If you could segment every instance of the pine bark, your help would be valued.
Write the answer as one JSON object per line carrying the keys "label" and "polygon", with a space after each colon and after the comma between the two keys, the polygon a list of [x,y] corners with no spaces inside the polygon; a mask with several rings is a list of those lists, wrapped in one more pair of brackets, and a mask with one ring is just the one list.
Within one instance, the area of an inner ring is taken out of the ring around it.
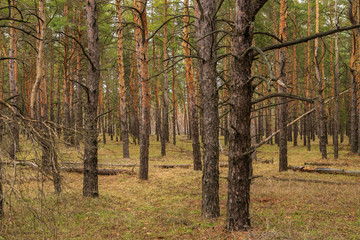
{"label": "pine bark", "polygon": [[97,171],[98,157],[98,144],[97,137],[98,139],[97,116],[100,78],[100,57],[98,31],[98,17],[97,0],[86,0],[87,20],[87,29],[88,51],[89,58],[87,83],[88,93],[85,104],[85,123],[84,146],[84,170],[83,191],[83,195],[89,197],[99,197],[98,184],[98,175]]}
{"label": "pine bark", "polygon": [[[287,171],[287,132],[288,130],[286,126],[287,124],[288,111],[287,106],[287,99],[282,96],[279,100],[280,105],[279,108],[280,132],[279,139],[279,171]],[[287,78],[286,69],[286,48],[281,48],[279,52],[279,72],[280,80],[283,84],[279,84],[279,93],[286,93]],[[287,0],[280,0],[280,27],[279,36],[282,41],[287,41],[287,25],[286,21],[287,17]]]}
{"label": "pine bark", "polygon": [[[169,108],[168,89],[169,85],[168,78],[168,69],[167,71],[168,64],[167,57],[168,59],[167,50],[168,41],[167,32],[167,23],[165,23],[164,28],[163,42],[163,46],[164,74],[163,95],[163,102],[162,117],[162,121],[161,142],[161,154],[162,156],[166,156],[166,144],[169,140],[169,130],[168,113]],[[167,18],[167,0],[164,0],[164,22],[166,22]]]}
{"label": "pine bark", "polygon": [[[14,59],[10,59],[8,64],[9,68],[9,81],[10,91],[11,103],[14,107],[18,105],[18,88],[17,84],[18,80],[18,70],[17,61]],[[19,143],[19,128],[15,122],[11,122],[10,125],[10,132],[12,141],[9,147],[9,155],[11,159],[16,159],[16,152],[18,151]],[[14,28],[10,28],[9,32],[10,34],[9,57],[10,58],[17,58],[17,30]],[[18,1],[14,0],[10,0],[10,5],[16,7]],[[15,9],[11,13],[11,17],[15,18]],[[15,27],[15,21],[10,21],[10,25]]]}
{"label": "pine bark", "polygon": [[[320,66],[318,54],[318,50],[319,46],[318,42],[318,38],[316,38],[315,41],[314,55],[315,65],[315,70],[318,87],[318,105],[319,127],[319,142],[320,150],[323,159],[327,159],[326,142],[326,119],[324,106],[323,85],[323,81],[320,72]],[[319,33],[319,2],[320,1],[316,0],[316,33]]]}
{"label": "pine bark", "polygon": [[230,104],[230,131],[229,154],[228,194],[227,209],[227,231],[234,231],[243,230],[250,227],[250,216],[249,212],[250,198],[251,150],[250,124],[251,106],[251,100],[253,93],[252,83],[248,80],[251,78],[251,69],[252,59],[248,54],[244,54],[251,46],[253,38],[253,27],[249,26],[249,21],[254,21],[256,14],[267,0],[250,1],[242,0],[235,0],[235,15],[232,54],[232,69],[231,76],[232,76]]}
{"label": "pine bark", "polygon": [[150,125],[150,102],[149,79],[148,56],[147,52],[148,46],[148,42],[147,38],[148,34],[147,18],[146,9],[146,0],[134,0],[134,6],[140,13],[134,12],[134,22],[140,26],[141,26],[141,29],[137,28],[135,30],[136,52],[136,56],[139,81],[140,101],[140,132],[139,136],[140,154],[140,163],[139,178],[143,180],[148,180],[149,143]]}
{"label": "pine bark", "polygon": [[[195,102],[196,102],[195,90],[194,71],[192,62],[191,58],[185,58],[186,77],[188,88],[190,109],[192,121],[191,120],[192,128],[192,138],[193,158],[194,170],[202,170],[202,166],[201,157],[199,137],[198,120],[198,114]],[[184,41],[182,43],[184,54],[188,56],[191,55],[191,52],[189,44],[190,39],[189,35],[190,31],[189,19],[188,14],[189,16],[189,0],[184,0],[184,15],[183,22],[184,26],[183,31],[183,37]]]}
{"label": "pine bark", "polygon": [[215,45],[217,41],[216,28],[216,22],[214,16],[216,13],[216,0],[200,0],[200,5],[194,6],[199,9],[201,8],[199,16],[196,22],[196,33],[198,54],[200,58],[199,63],[201,98],[203,110],[203,129],[203,145],[204,149],[203,154],[203,166],[202,189],[202,216],[205,218],[216,218],[220,216],[219,199],[219,142],[218,144],[219,134],[218,97],[216,71],[216,62],[217,58]]}
{"label": "pine bark", "polygon": [[126,96],[124,67],[123,52],[123,40],[124,40],[122,23],[121,2],[120,0],[116,0],[117,17],[118,23],[118,47],[117,51],[118,55],[117,64],[118,62],[119,76],[119,86],[120,108],[120,117],[121,135],[121,139],[123,143],[123,158],[130,158],[129,147],[129,140],[127,123],[126,104]]}
{"label": "pine bark", "polygon": [[[338,33],[335,33],[334,41],[335,45],[335,68],[334,89],[334,93],[335,97],[334,104],[334,127],[333,125],[334,131],[333,135],[334,153],[334,159],[338,159],[339,155],[338,154],[338,149],[339,151],[338,145],[339,125],[340,125],[339,118],[339,74],[340,76],[339,67],[339,54],[338,37]],[[337,27],[338,23],[338,4],[337,0],[335,0],[334,5],[335,3],[335,24]]]}

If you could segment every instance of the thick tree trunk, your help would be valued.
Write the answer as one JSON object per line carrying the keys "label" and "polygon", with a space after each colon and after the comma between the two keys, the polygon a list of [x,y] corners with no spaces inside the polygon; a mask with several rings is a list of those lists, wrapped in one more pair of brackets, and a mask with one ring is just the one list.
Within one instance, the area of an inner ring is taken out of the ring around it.
{"label": "thick tree trunk", "polygon": [[117,64],[118,62],[119,76],[119,86],[120,108],[120,117],[121,135],[121,139],[123,143],[123,158],[130,158],[129,147],[129,140],[127,123],[126,104],[126,94],[125,83],[124,72],[123,49],[123,40],[124,40],[122,24],[121,2],[120,0],[116,0],[117,15],[118,25],[118,47],[117,51],[118,55]]}
{"label": "thick tree trunk", "polygon": [[249,21],[254,21],[256,13],[262,7],[266,0],[253,1],[235,0],[235,22],[233,38],[232,55],[232,86],[230,102],[230,133],[229,156],[228,190],[227,213],[227,230],[232,231],[247,229],[250,225],[250,217],[249,213],[250,195],[251,148],[250,129],[251,101],[253,90],[252,84],[249,80],[251,76],[251,67],[252,59],[248,54],[244,54],[251,46],[254,28],[249,27]]}
{"label": "thick tree trunk", "polygon": [[93,197],[99,197],[98,186],[98,176],[97,172],[98,156],[98,142],[97,113],[99,92],[100,74],[100,54],[99,49],[97,4],[95,0],[86,0],[87,20],[87,30],[88,50],[89,60],[87,85],[88,91],[88,96],[85,103],[85,124],[84,147],[84,170],[83,193],[84,196]]}
{"label": "thick tree trunk", "polygon": [[148,46],[148,42],[147,38],[148,34],[147,20],[146,9],[146,0],[136,0],[134,3],[134,7],[142,14],[140,15],[136,12],[134,12],[134,22],[140,26],[141,26],[141,29],[137,28],[135,29],[136,51],[137,64],[139,81],[140,101],[140,132],[139,136],[140,154],[140,163],[139,178],[143,180],[148,180],[149,143],[150,125],[150,101],[149,80],[148,57],[147,52]]}
{"label": "thick tree trunk", "polygon": [[[201,157],[199,137],[198,121],[198,117],[197,108],[195,103],[196,101],[195,90],[194,71],[192,62],[192,58],[186,58],[185,61],[186,73],[186,77],[188,88],[190,109],[192,121],[192,138],[193,158],[194,170],[202,170],[202,166]],[[184,55],[191,55],[190,47],[188,43],[190,39],[189,35],[190,31],[189,19],[188,14],[189,16],[189,0],[184,0],[184,14],[185,16],[183,20],[184,21],[183,36],[184,41],[182,43],[183,48],[184,52]]]}
{"label": "thick tree trunk", "polygon": [[196,22],[196,33],[198,54],[200,58],[199,62],[201,97],[203,112],[204,123],[203,140],[204,149],[203,156],[203,167],[202,190],[202,216],[205,218],[218,218],[220,214],[219,203],[219,137],[218,94],[217,88],[216,65],[217,56],[216,55],[216,45],[217,40],[216,29],[216,22],[214,16],[216,13],[216,0],[199,0],[201,6],[196,5],[197,10],[201,8],[199,16]]}

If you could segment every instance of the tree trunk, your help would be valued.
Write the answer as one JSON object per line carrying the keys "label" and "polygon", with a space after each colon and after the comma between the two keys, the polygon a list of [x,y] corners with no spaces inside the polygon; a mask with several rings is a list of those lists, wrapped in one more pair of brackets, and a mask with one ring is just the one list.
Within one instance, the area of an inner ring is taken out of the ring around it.
{"label": "tree trunk", "polygon": [[[172,125],[173,141],[173,145],[176,145],[176,126],[177,112],[176,107],[177,109],[176,102],[176,93],[175,84],[176,80],[175,69],[175,58],[173,58],[172,63],[173,67],[172,65],[172,114],[173,112],[172,121]],[[173,47],[172,52],[172,56],[175,56],[175,50]],[[173,34],[175,37],[175,25],[173,25]],[[173,44],[175,39],[176,38],[173,38]]]}
{"label": "tree trunk", "polygon": [[[279,103],[281,104],[279,107],[280,132],[279,141],[279,171],[287,171],[287,130],[288,130],[286,126],[287,124],[288,111],[287,106],[287,99],[281,96]],[[279,52],[279,72],[280,80],[283,84],[279,84],[279,93],[286,93],[287,76],[286,71],[286,48],[281,48]],[[286,21],[287,17],[287,0],[280,0],[280,27],[279,36],[282,41],[287,41],[287,25]]]}
{"label": "tree trunk", "polygon": [[[295,95],[298,95],[298,85],[296,80],[297,74],[297,49],[295,44],[293,47],[293,65],[292,80],[294,92]],[[298,144],[297,140],[298,136],[299,129],[298,128],[298,123],[295,123],[293,129],[293,133],[294,135],[293,140],[293,146],[297,146]],[[297,100],[294,104],[293,118],[296,119],[297,117],[298,107],[299,103]],[[297,18],[296,12],[296,8],[294,8],[294,15],[293,20],[296,25],[296,16]],[[296,39],[296,32],[294,29],[293,34],[293,39]]]}
{"label": "tree trunk", "polygon": [[[155,79],[155,87],[154,85],[155,91],[155,128],[156,140],[158,141],[160,140],[161,126],[161,113],[159,101],[159,79],[157,76]],[[156,55],[155,46],[155,42],[153,39],[153,45],[152,43],[153,49],[153,68],[155,69],[156,64],[155,61]]]}
{"label": "tree trunk", "polygon": [[116,0],[117,15],[118,25],[118,58],[117,60],[119,72],[119,86],[120,108],[120,117],[121,135],[121,139],[123,143],[123,158],[130,158],[129,147],[129,140],[127,123],[126,104],[126,94],[125,83],[124,72],[123,49],[123,40],[124,40],[122,23],[121,2],[120,0]]}
{"label": "tree trunk", "polygon": [[[82,138],[83,120],[83,101],[82,97],[83,93],[83,86],[80,86],[85,83],[83,83],[82,68],[81,64],[82,58],[82,54],[81,50],[79,46],[77,46],[76,49],[77,58],[76,59],[76,78],[77,82],[76,95],[77,101],[76,106],[75,127],[76,132],[75,139],[75,145],[79,146],[80,142]],[[82,31],[81,29],[83,12],[82,8],[78,8],[78,28],[77,32],[78,34],[78,39],[77,37],[78,42],[81,42],[82,36]]]}
{"label": "tree trunk", "polygon": [[256,14],[267,0],[261,0],[249,2],[242,0],[235,0],[235,15],[233,39],[232,54],[232,85],[230,103],[230,131],[229,154],[228,194],[227,209],[227,231],[234,231],[246,229],[250,226],[250,217],[249,213],[250,195],[251,146],[250,131],[251,100],[253,91],[252,83],[248,80],[251,78],[251,67],[252,59],[248,54],[244,54],[247,49],[251,47],[253,36],[254,27],[249,27],[249,21],[254,21]]}
{"label": "tree trunk", "polygon": [[[326,127],[325,129],[326,119],[324,107],[323,86],[322,78],[320,72],[318,53],[318,38],[316,38],[315,41],[314,57],[315,63],[315,69],[318,86],[318,104],[319,126],[319,142],[320,150],[323,159],[327,159],[326,142]],[[316,33],[319,33],[319,4],[318,0],[316,0]]]}
{"label": "tree trunk", "polygon": [[[334,128],[333,138],[334,150],[334,158],[338,160],[338,145],[339,125],[340,125],[339,118],[339,73],[340,75],[339,68],[339,56],[338,37],[338,33],[335,33],[335,40],[334,38],[335,46],[335,68],[334,89],[334,93],[335,97],[334,104],[334,124],[333,128]],[[337,4],[338,4],[337,0],[335,0],[335,25],[338,26],[338,8]]]}
{"label": "tree trunk", "polygon": [[[8,64],[9,68],[9,81],[10,91],[11,103],[14,107],[18,105],[18,88],[17,84],[18,78],[18,70],[17,61],[14,59],[10,59]],[[18,151],[19,143],[19,128],[15,122],[11,122],[10,125],[10,132],[12,141],[9,147],[9,154],[11,159],[16,159],[16,152]],[[9,58],[17,58],[17,32],[15,28],[9,28],[10,35]],[[11,0],[9,5],[16,7],[16,0]],[[15,27],[15,21],[10,21],[10,25]],[[12,12],[13,13],[17,12],[14,9]],[[10,16],[14,18],[14,16]]]}
{"label": "tree trunk", "polygon": [[150,101],[149,80],[148,57],[147,53],[148,45],[148,39],[147,41],[148,31],[146,9],[146,0],[135,0],[134,3],[134,7],[138,10],[141,15],[134,11],[134,22],[140,26],[142,29],[136,28],[135,29],[136,52],[138,75],[139,79],[140,103],[140,133],[139,137],[140,153],[140,163],[139,178],[143,180],[148,180],[149,143],[150,115]]}
{"label": "tree trunk", "polygon": [[167,22],[166,24],[167,16],[167,0],[164,0],[164,18],[165,26],[164,24],[163,47],[164,71],[163,100],[162,122],[161,149],[161,154],[162,156],[166,156],[166,144],[169,140],[169,132],[168,111],[169,107],[168,92],[168,72],[167,68],[168,66],[168,62],[166,59],[168,58],[167,51],[167,41],[168,43],[167,34]]}
{"label": "tree trunk", "polygon": [[196,22],[196,33],[198,54],[200,58],[199,65],[201,95],[204,122],[203,141],[204,150],[203,155],[202,199],[202,216],[205,218],[216,218],[220,216],[219,201],[219,137],[218,94],[217,88],[216,65],[217,58],[216,53],[216,44],[217,40],[216,29],[216,22],[214,17],[216,13],[216,0],[200,0],[200,7],[197,3],[195,7],[199,13]]}
{"label": "tree trunk", "polygon": [[97,113],[99,92],[100,74],[100,54],[99,49],[98,26],[98,12],[96,0],[86,0],[87,20],[87,27],[88,53],[89,57],[87,86],[88,90],[88,96],[85,103],[85,118],[84,151],[84,170],[83,191],[83,195],[89,197],[99,197],[98,186],[98,176],[97,172],[98,156],[98,142]]}
{"label": "tree trunk", "polygon": [[[201,157],[199,137],[198,121],[198,117],[197,108],[195,103],[196,101],[195,90],[194,71],[192,62],[192,58],[185,58],[186,76],[187,83],[188,87],[190,109],[192,121],[192,138],[193,158],[194,170],[202,170],[202,166]],[[184,55],[191,55],[191,52],[189,44],[190,39],[189,35],[190,31],[189,18],[187,15],[189,15],[189,0],[184,0],[184,13],[185,17],[183,18],[184,24],[183,33],[183,37],[184,41],[182,43],[183,48],[184,52]]]}
{"label": "tree trunk", "polygon": [[[306,52],[307,54],[306,67],[305,72],[306,70],[306,97],[310,99],[310,75],[311,77],[310,70],[311,66],[310,65],[310,42],[307,42],[307,48]],[[306,129],[306,142],[307,150],[310,151],[311,149],[311,116],[312,115],[308,114],[305,121]],[[310,10],[311,12],[310,0],[308,0],[307,23],[307,36],[311,35],[310,34]],[[306,108],[305,111],[309,110],[311,107],[310,103],[305,103]],[[305,142],[305,137],[304,140]]]}

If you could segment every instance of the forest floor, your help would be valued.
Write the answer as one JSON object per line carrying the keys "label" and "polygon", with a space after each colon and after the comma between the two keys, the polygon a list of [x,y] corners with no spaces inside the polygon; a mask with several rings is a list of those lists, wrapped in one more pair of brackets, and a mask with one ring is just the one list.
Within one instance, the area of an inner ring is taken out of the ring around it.
{"label": "forest floor", "polygon": [[[360,239],[360,177],[342,175],[296,172],[290,171],[278,173],[278,147],[274,145],[265,145],[258,149],[257,155],[259,160],[275,159],[273,164],[253,162],[255,178],[251,186],[251,221],[252,227],[248,232],[225,232],[227,189],[227,167],[220,167],[220,199],[221,217],[215,220],[205,220],[201,218],[201,181],[202,173],[194,171],[192,167],[164,169],[153,166],[161,164],[192,164],[191,141],[184,136],[177,136],[177,145],[167,144],[167,157],[160,156],[160,144],[152,135],[150,147],[149,181],[138,180],[138,167],[116,167],[122,169],[127,169],[130,173],[107,176],[99,176],[99,198],[93,199],[82,197],[82,174],[63,172],[63,193],[59,196],[54,195],[51,180],[36,181],[40,173],[28,167],[16,167],[17,181],[10,180],[16,170],[9,166],[5,168],[5,219],[0,222],[0,239]],[[289,165],[303,166],[305,162],[320,162],[333,164],[327,167],[356,170],[360,170],[360,157],[351,153],[347,143],[342,144],[340,148],[340,158],[336,160],[332,158],[333,153],[332,145],[328,145],[328,160],[322,160],[317,142],[312,144],[312,151],[308,152],[299,139],[300,146],[294,148],[289,141],[288,157]],[[139,164],[139,145],[130,144],[131,159],[122,159],[122,143],[108,140],[106,146],[100,143],[99,156],[99,163],[116,164]],[[61,147],[61,162],[81,162],[81,149]],[[24,139],[22,149],[27,159],[31,158],[32,147]],[[227,156],[221,154],[220,163],[227,163]],[[306,180],[319,180],[323,182],[312,182]]]}

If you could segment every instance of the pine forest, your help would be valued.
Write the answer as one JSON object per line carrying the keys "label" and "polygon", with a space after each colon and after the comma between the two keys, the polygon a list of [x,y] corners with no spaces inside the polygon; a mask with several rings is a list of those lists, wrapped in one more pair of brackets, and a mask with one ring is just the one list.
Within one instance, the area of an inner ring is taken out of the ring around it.
{"label": "pine forest", "polygon": [[0,0],[0,239],[337,239],[360,239],[360,0],[185,0]]}

